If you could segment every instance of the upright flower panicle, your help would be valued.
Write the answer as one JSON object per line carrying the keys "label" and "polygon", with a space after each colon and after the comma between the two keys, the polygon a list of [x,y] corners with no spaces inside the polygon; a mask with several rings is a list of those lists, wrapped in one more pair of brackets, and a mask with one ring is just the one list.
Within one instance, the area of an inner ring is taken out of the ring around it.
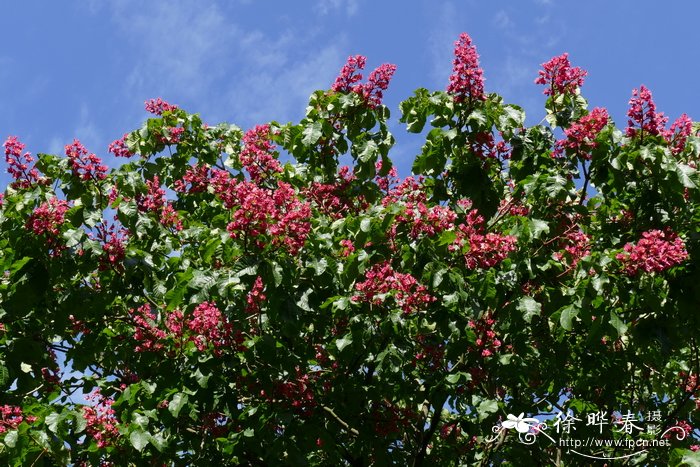
{"label": "upright flower panicle", "polygon": [[348,57],[346,64],[342,68],[339,74],[336,78],[331,88],[334,92],[349,92],[354,91],[356,85],[361,81],[363,76],[359,71],[364,69],[366,64],[366,56],[358,55]]}
{"label": "upright flower panicle", "polygon": [[94,406],[84,406],[82,409],[82,415],[86,423],[86,433],[96,441],[97,447],[101,449],[113,445],[117,440],[120,435],[118,425],[118,420],[112,406],[114,400],[103,396],[97,388],[93,393],[89,394],[85,399],[98,401]]}
{"label": "upright flower panicle", "polygon": [[561,157],[567,149],[587,160],[591,160],[591,150],[596,148],[598,144],[595,139],[603,128],[608,124],[609,118],[607,110],[603,108],[595,108],[587,115],[583,117],[564,130],[566,137],[567,138],[557,141],[554,152],[554,157]]}
{"label": "upright flower panicle", "polygon": [[257,276],[253,286],[251,290],[247,293],[246,300],[247,304],[245,309],[248,314],[254,314],[259,312],[261,304],[266,300],[266,295],[262,292],[264,292],[264,284],[261,276]]}
{"label": "upright flower panicle", "polygon": [[38,171],[33,164],[34,159],[28,151],[23,153],[25,146],[16,136],[10,136],[3,144],[5,151],[5,159],[8,166],[7,171],[15,181],[10,186],[16,189],[25,189],[40,181],[40,176]]}
{"label": "upright flower panicle", "polygon": [[126,143],[126,140],[129,135],[127,132],[122,137],[116,140],[109,144],[108,151],[116,157],[122,157],[129,158],[135,155],[129,149]]}
{"label": "upright flower panicle", "polygon": [[357,92],[362,96],[370,108],[375,108],[382,104],[383,92],[387,90],[391,79],[396,70],[396,65],[390,64],[383,64],[370,73],[368,80]]}
{"label": "upright flower panicle", "polygon": [[543,92],[546,95],[553,96],[563,94],[572,94],[583,85],[587,72],[579,67],[571,67],[567,52],[559,56],[555,57],[542,65],[543,69],[538,72],[539,76],[535,79],[535,83],[547,86]]}
{"label": "upright flower panicle", "polygon": [[65,214],[69,208],[68,202],[54,197],[47,202],[42,203],[29,217],[26,223],[26,228],[36,235],[42,235],[49,249],[52,256],[56,256],[66,248],[60,236],[60,227],[65,223]]}
{"label": "upright flower panicle", "polygon": [[158,97],[158,98],[145,101],[145,110],[153,114],[157,115],[161,115],[167,111],[172,111],[178,109],[178,105],[171,104]]}
{"label": "upright flower panicle", "polygon": [[279,173],[283,171],[282,167],[278,160],[273,156],[274,145],[270,139],[271,134],[270,125],[267,124],[263,125],[258,125],[246,132],[243,137],[243,142],[244,146],[239,156],[240,160],[253,182],[257,183],[274,173]]}
{"label": "upright flower panicle", "polygon": [[165,191],[160,185],[160,180],[158,176],[154,176],[153,180],[145,181],[148,188],[147,194],[143,195],[139,194],[136,199],[139,210],[146,212],[153,212],[158,216],[161,224],[167,227],[172,227],[176,230],[182,230],[183,226],[178,214],[174,208],[172,202],[167,202]]}
{"label": "upright flower panicle", "polygon": [[380,105],[383,97],[383,91],[387,90],[390,81],[396,70],[396,65],[390,64],[383,64],[371,72],[366,83],[360,83],[363,77],[361,70],[363,70],[366,64],[366,57],[359,55],[350,56],[332,85],[331,89],[336,92],[353,92],[361,96],[367,105],[371,108],[375,108]]}
{"label": "upright flower panicle", "polygon": [[666,135],[666,139],[671,147],[672,154],[679,154],[685,147],[688,138],[692,133],[692,121],[688,115],[684,113],[675,121],[674,121]]}
{"label": "upright flower panicle", "polygon": [[[222,199],[227,208],[237,208],[233,214],[233,220],[228,224],[227,229],[232,238],[251,238],[259,248],[264,248],[269,244],[276,246],[284,246],[290,253],[295,255],[303,246],[311,229],[310,221],[311,209],[308,202],[297,199],[293,187],[288,183],[279,181],[275,190],[266,189],[249,182],[236,183],[229,179],[226,183],[222,183],[215,191]],[[269,240],[259,237],[264,236],[270,236]]]}
{"label": "upright flower panicle", "polygon": [[[485,233],[485,220],[476,209],[471,209],[467,214],[465,222],[458,225],[455,232],[456,237],[453,243],[448,246],[450,251],[461,253],[468,244],[468,250],[463,255],[467,268],[472,269],[480,268],[487,269],[497,265],[507,258],[510,253],[516,250],[517,239],[513,236],[489,232]],[[457,203],[465,210],[471,208],[471,200],[461,200]]]}
{"label": "upright flower panicle", "polygon": [[94,180],[96,181],[105,179],[108,168],[99,157],[87,150],[77,138],[73,143],[65,146],[65,153],[69,160],[74,175],[84,181]]}
{"label": "upright flower panicle", "polygon": [[449,84],[447,88],[447,92],[453,95],[454,101],[457,102],[485,100],[483,71],[479,64],[479,56],[468,34],[462,33],[459,38],[455,43],[454,53],[455,57],[453,61],[453,71],[449,79]]}
{"label": "upright flower panicle", "polygon": [[662,135],[666,136],[665,129],[668,118],[661,113],[656,113],[656,106],[653,100],[651,91],[642,84],[639,89],[632,90],[632,97],[629,102],[630,107],[627,113],[628,117],[628,126],[626,130],[626,135],[633,138],[640,134],[641,138],[645,135]]}
{"label": "upright flower panicle", "polygon": [[230,327],[225,321],[223,315],[214,302],[203,302],[194,309],[191,319],[188,321],[187,326],[194,334],[192,339],[199,351],[205,351],[208,345],[212,345],[215,350],[227,344],[230,336]]}

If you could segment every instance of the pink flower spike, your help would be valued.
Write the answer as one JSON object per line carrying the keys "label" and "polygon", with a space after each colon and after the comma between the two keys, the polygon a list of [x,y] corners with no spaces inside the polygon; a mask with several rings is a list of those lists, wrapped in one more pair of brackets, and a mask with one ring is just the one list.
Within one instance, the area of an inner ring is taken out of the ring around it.
{"label": "pink flower spike", "polygon": [[634,89],[632,93],[632,97],[629,102],[630,107],[627,113],[628,117],[628,126],[626,130],[626,135],[632,138],[639,134],[643,136],[644,134],[655,135],[662,135],[668,139],[668,136],[665,131],[665,126],[669,119],[661,113],[657,113],[655,104],[653,100],[651,91],[642,84],[639,89]]}
{"label": "pink flower spike", "polygon": [[161,115],[167,111],[172,111],[178,109],[178,106],[167,102],[158,97],[158,98],[145,101],[145,110],[153,114],[157,115]]}
{"label": "pink flower spike", "polygon": [[358,55],[348,57],[348,58],[346,63],[341,70],[339,75],[336,79],[331,88],[333,91],[340,92],[349,92],[354,90],[355,84],[362,80],[362,75],[358,70],[363,70],[366,64],[366,56]]}
{"label": "pink flower spike", "polygon": [[462,33],[459,38],[455,43],[453,66],[453,72],[449,79],[449,84],[447,88],[447,92],[452,94],[455,102],[485,100],[483,71],[479,65],[479,56],[468,34]]}
{"label": "pink flower spike", "polygon": [[577,88],[582,86],[587,72],[579,67],[571,67],[568,57],[568,52],[554,58],[543,64],[542,63],[543,70],[538,71],[539,75],[535,82],[537,84],[541,84],[547,86],[543,92],[544,94],[553,96],[563,94],[570,94],[575,92]]}

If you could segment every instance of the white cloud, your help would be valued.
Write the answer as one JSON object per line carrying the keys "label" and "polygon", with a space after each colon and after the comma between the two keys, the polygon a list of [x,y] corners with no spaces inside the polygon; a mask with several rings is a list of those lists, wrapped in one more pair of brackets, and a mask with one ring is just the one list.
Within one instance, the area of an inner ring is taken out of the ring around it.
{"label": "white cloud", "polygon": [[447,85],[450,66],[453,60],[454,44],[459,33],[456,20],[457,16],[457,12],[455,6],[452,2],[445,2],[436,17],[437,21],[429,36],[429,44],[432,60],[432,64],[431,77],[435,86],[440,89]]}
{"label": "white cloud", "polygon": [[494,21],[495,25],[501,29],[508,29],[514,26],[513,20],[511,18],[505,10],[499,10],[495,16]]}
{"label": "white cloud", "polygon": [[[141,47],[133,64],[125,74],[125,92],[132,100],[136,95],[143,99],[161,96],[166,100],[175,95],[197,106],[188,110],[203,112],[205,119],[213,123],[220,120],[240,122],[242,118],[253,119],[290,118],[291,109],[303,109],[310,92],[318,87],[327,88],[342,64],[340,52],[344,39],[340,37],[318,41],[319,31],[295,29],[293,25],[285,29],[266,31],[231,22],[234,17],[228,9],[225,13],[214,3],[196,7],[184,1],[140,5],[132,0],[122,0],[112,11],[124,34]],[[331,4],[351,14],[357,6],[356,1],[333,0]]]}
{"label": "white cloud", "polygon": [[316,10],[319,14],[324,15],[337,11],[344,10],[347,16],[353,16],[357,11],[359,6],[358,4],[358,0],[317,0],[316,5]]}

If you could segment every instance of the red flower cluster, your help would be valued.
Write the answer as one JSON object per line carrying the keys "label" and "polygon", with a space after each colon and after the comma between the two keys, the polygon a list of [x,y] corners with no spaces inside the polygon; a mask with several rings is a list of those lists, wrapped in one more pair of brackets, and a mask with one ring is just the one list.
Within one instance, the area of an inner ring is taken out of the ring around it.
{"label": "red flower cluster", "polygon": [[469,135],[468,141],[469,147],[472,153],[482,160],[489,159],[510,159],[510,150],[507,144],[503,141],[496,142],[493,133],[489,132],[479,132],[474,134]]}
{"label": "red flower cluster", "polygon": [[[276,190],[266,189],[249,182],[236,183],[232,178],[226,185],[221,184],[222,189],[217,190],[229,208],[236,206],[237,208],[233,214],[233,221],[228,224],[227,228],[232,238],[239,238],[242,234],[255,240],[258,247],[263,248],[269,243],[275,246],[284,246],[291,254],[295,254],[302,248],[311,229],[310,221],[311,211],[309,203],[301,201],[296,198],[293,187],[285,182],[278,181],[278,186]],[[265,235],[271,237],[267,241],[260,237]],[[226,197],[231,198],[227,204]]]}
{"label": "red flower cluster", "polygon": [[246,312],[249,314],[257,314],[260,310],[260,306],[266,299],[266,295],[263,293],[264,289],[264,285],[261,276],[257,276],[252,289],[248,293],[246,299],[247,304],[246,307]]}
{"label": "red flower cluster", "polygon": [[367,82],[363,84],[359,83],[363,77],[359,70],[363,70],[366,64],[366,57],[359,55],[349,57],[349,58],[331,87],[334,92],[353,92],[361,96],[366,103],[371,108],[375,108],[380,105],[383,98],[383,93],[388,87],[391,79],[396,70],[396,65],[390,64],[383,64],[370,73]]}
{"label": "red flower cluster", "polygon": [[[517,239],[513,236],[494,233],[484,233],[484,218],[479,215],[477,210],[473,209],[467,213],[466,222],[457,226],[455,241],[449,247],[450,251],[461,252],[468,243],[469,248],[464,257],[468,269],[483,268],[489,268],[495,266],[504,260],[511,252],[516,250]],[[463,208],[469,208],[472,204],[468,201],[460,203]]]}
{"label": "red flower cluster", "polygon": [[[201,353],[212,346],[214,355],[221,355],[223,349],[230,346],[236,346],[243,341],[241,333],[232,333],[232,327],[223,314],[213,302],[203,302],[196,307],[190,316],[185,317],[181,311],[176,309],[171,312],[161,321],[152,310],[150,304],[145,304],[138,308],[128,310],[134,326],[134,339],[139,343],[135,348],[135,352],[160,351],[165,347],[166,340],[173,339],[175,347],[181,346],[184,342],[191,341]],[[159,320],[164,324],[164,330],[159,324]]]}
{"label": "red flower cluster", "polygon": [[390,263],[387,261],[371,267],[365,274],[365,281],[357,283],[355,287],[361,294],[353,297],[353,301],[361,301],[378,305],[382,304],[389,295],[393,297],[395,304],[406,314],[422,310],[436,299],[427,292],[427,288],[419,283],[412,275],[394,271]]}
{"label": "red flower cluster", "polygon": [[352,196],[349,194],[351,184],[355,177],[347,166],[343,166],[339,170],[336,183],[323,184],[318,182],[312,182],[311,187],[303,191],[305,197],[309,198],[310,202],[325,214],[335,219],[339,219],[347,215],[347,213],[356,211]]}
{"label": "red flower cluster", "polygon": [[370,73],[368,80],[362,87],[359,93],[364,99],[370,108],[375,108],[382,104],[383,92],[387,90],[391,79],[396,70],[396,65],[390,64],[382,64]]}
{"label": "red flower cluster", "polygon": [[396,218],[397,223],[409,224],[411,227],[409,234],[410,238],[416,239],[422,235],[432,237],[454,227],[454,222],[458,215],[449,208],[444,206],[436,205],[429,208],[423,203],[419,203],[407,202],[404,211],[398,214]]}
{"label": "red flower cluster", "polygon": [[29,152],[22,153],[25,147],[15,136],[11,136],[4,142],[5,154],[5,159],[8,165],[8,173],[12,176],[15,181],[10,186],[16,189],[24,189],[28,188],[35,183],[39,182],[40,178],[38,170],[32,165],[30,169],[30,164],[34,163],[34,159]]}
{"label": "red flower cluster", "polygon": [[152,180],[146,182],[148,190],[146,195],[137,195],[136,199],[139,210],[146,212],[152,212],[158,215],[160,223],[167,227],[172,227],[178,231],[182,230],[183,226],[178,214],[174,209],[172,203],[166,202],[165,190],[161,188],[160,181],[158,176],[154,176]]}
{"label": "red flower cluster", "polygon": [[416,335],[416,340],[422,350],[414,355],[414,365],[420,363],[421,363],[431,371],[433,371],[445,369],[447,363],[444,358],[445,350],[445,346],[444,342],[435,342],[434,338],[432,340],[423,334]]}
{"label": "red flower cluster", "polygon": [[54,197],[47,202],[42,203],[32,214],[27,221],[26,225],[34,234],[39,235],[45,234],[54,237],[60,234],[59,228],[65,221],[65,214],[69,207],[67,202]]}
{"label": "red flower cluster", "polygon": [[[580,259],[590,254],[590,237],[581,231],[569,231],[561,241],[564,250],[568,255],[570,262],[569,268],[574,268]],[[560,252],[554,253],[554,258],[558,261],[564,262],[565,257],[564,253]]]}
{"label": "red flower cluster", "polygon": [[15,430],[24,420],[28,423],[33,423],[38,419],[33,416],[24,417],[21,407],[17,406],[4,405],[0,407],[0,434],[7,432],[9,430]]}
{"label": "red flower cluster", "polygon": [[[694,430],[694,429],[687,420],[676,420],[676,423],[672,427],[674,430],[664,434],[663,439],[671,439],[673,438],[678,439],[682,439],[691,434]],[[679,429],[685,432],[681,435],[678,431]]]}
{"label": "red flower cluster", "polygon": [[215,347],[215,352],[229,343],[231,332],[231,325],[224,319],[223,315],[214,302],[203,302],[194,309],[192,316],[187,323],[187,328],[195,334],[191,339],[195,344],[199,351],[203,351],[207,349],[209,345]]}
{"label": "red flower cluster", "polygon": [[348,239],[344,239],[340,241],[340,246],[344,248],[341,252],[341,256],[346,257],[350,256],[353,252],[354,254],[355,249],[354,245],[352,241]]}
{"label": "red flower cluster", "polygon": [[453,71],[449,79],[449,84],[447,88],[447,92],[453,95],[454,102],[457,102],[485,100],[483,71],[479,65],[479,56],[468,34],[462,33],[459,38],[455,43],[454,53],[455,57],[453,61]]}
{"label": "red flower cluster", "polygon": [[243,139],[244,146],[239,156],[242,164],[249,174],[252,181],[257,183],[274,173],[282,172],[282,168],[279,162],[273,155],[274,145],[270,140],[270,124],[259,125],[249,130],[244,134]]}
{"label": "red flower cluster", "polygon": [[118,423],[115,412],[111,407],[114,401],[101,395],[100,390],[96,388],[94,392],[86,396],[86,400],[97,400],[96,406],[84,406],[82,409],[82,415],[86,422],[86,433],[95,440],[98,448],[104,448],[113,445],[116,440],[119,436]]}
{"label": "red flower cluster", "polygon": [[595,108],[587,115],[581,118],[564,131],[566,139],[559,140],[556,144],[554,153],[555,157],[562,156],[565,150],[568,149],[587,160],[591,159],[590,151],[599,145],[594,141],[598,134],[608,124],[609,116],[607,110],[603,108]]}
{"label": "red flower cluster", "polygon": [[125,244],[128,238],[128,231],[122,227],[117,228],[114,224],[108,226],[104,223],[97,226],[97,238],[102,243],[102,247],[104,254],[100,259],[100,267],[104,270],[111,266],[117,268],[125,256]]}
{"label": "red flower cluster", "polygon": [[160,141],[165,144],[176,144],[180,142],[183,134],[185,130],[183,127],[167,127],[162,135],[159,136]]}
{"label": "red flower cluster", "polygon": [[371,415],[371,419],[376,421],[374,427],[375,433],[380,436],[384,437],[393,435],[411,426],[416,422],[417,414],[409,408],[401,408],[385,400],[373,407]]}
{"label": "red flower cluster", "polygon": [[135,155],[129,149],[126,143],[126,140],[129,135],[130,134],[126,133],[121,138],[116,140],[109,144],[108,151],[115,155],[117,157],[122,157],[129,158]]}
{"label": "red flower cluster", "polygon": [[616,258],[622,262],[625,273],[631,276],[637,274],[640,270],[644,272],[662,272],[686,260],[688,256],[683,240],[674,233],[665,233],[659,230],[652,230],[642,233],[642,238],[638,241],[636,245],[629,243],[624,246],[624,252],[619,253]]}
{"label": "red flower cluster", "polygon": [[453,422],[451,423],[447,423],[442,426],[440,430],[440,437],[443,439],[455,439],[459,438],[461,434],[461,428],[457,423]]}
{"label": "red flower cluster", "polygon": [[698,375],[695,373],[691,373],[689,374],[684,371],[680,371],[678,376],[681,380],[679,387],[683,388],[686,392],[691,394],[695,394],[698,389],[700,389],[700,385],[698,379]]}
{"label": "red flower cluster", "polygon": [[469,328],[473,329],[476,335],[475,345],[469,350],[477,353],[484,358],[491,356],[500,349],[502,343],[497,337],[497,335],[493,329],[495,322],[493,318],[488,315],[476,321],[470,320],[468,324]]}
{"label": "red flower cluster", "polygon": [[688,136],[692,135],[692,121],[685,112],[671,125],[670,129],[666,134],[666,138],[671,148],[672,154],[678,154],[684,150]]}
{"label": "red flower cluster", "polygon": [[366,56],[358,55],[348,57],[346,64],[342,68],[331,87],[332,90],[338,92],[352,92],[362,79],[362,74],[358,71],[364,69],[366,65]]}
{"label": "red flower cluster", "polygon": [[282,396],[282,400],[291,404],[293,408],[300,411],[304,414],[310,415],[310,413],[317,405],[313,388],[313,383],[315,383],[317,378],[312,378],[309,374],[303,373],[297,366],[296,371],[296,379],[285,381],[277,384],[277,392]]}
{"label": "red flower cluster", "polygon": [[145,110],[150,113],[157,115],[161,115],[167,111],[172,111],[178,109],[177,105],[170,104],[159,97],[158,98],[145,101]]}
{"label": "red flower cluster", "polygon": [[60,237],[60,227],[65,221],[65,214],[69,208],[68,202],[55,197],[46,202],[42,203],[29,217],[26,223],[26,227],[36,235],[44,235],[49,249],[52,250],[52,255],[56,255],[65,248],[62,244]]}
{"label": "red flower cluster", "polygon": [[629,102],[630,107],[627,113],[628,117],[628,126],[626,130],[626,135],[633,138],[639,134],[644,135],[644,133],[651,135],[662,135],[667,136],[665,130],[665,126],[669,119],[661,113],[657,113],[655,104],[652,98],[652,93],[642,84],[639,89],[634,89],[632,93],[632,97]]}
{"label": "red flower cluster", "polygon": [[181,180],[176,180],[174,183],[174,190],[181,193],[198,193],[206,191],[207,187],[208,187],[211,173],[209,166],[202,164],[196,166],[194,165],[188,168]]}
{"label": "red flower cluster", "polygon": [[102,164],[102,160],[94,154],[88,152],[88,150],[81,144],[79,140],[75,139],[73,143],[65,146],[65,152],[69,160],[74,175],[84,181],[93,180],[102,180],[106,178],[106,173],[108,169],[107,165]]}
{"label": "red flower cluster", "polygon": [[571,67],[568,57],[568,52],[554,58],[543,64],[543,70],[538,71],[539,75],[535,80],[535,83],[547,86],[543,92],[546,95],[554,96],[562,94],[568,94],[575,93],[576,89],[582,86],[587,72],[579,67]]}
{"label": "red flower cluster", "polygon": [[149,351],[157,351],[163,348],[163,344],[161,341],[167,337],[167,333],[159,328],[157,324],[157,318],[156,314],[152,312],[150,304],[147,303],[136,309],[129,309],[129,314],[134,324],[135,329],[133,338],[140,343],[135,346],[134,351],[138,353]]}

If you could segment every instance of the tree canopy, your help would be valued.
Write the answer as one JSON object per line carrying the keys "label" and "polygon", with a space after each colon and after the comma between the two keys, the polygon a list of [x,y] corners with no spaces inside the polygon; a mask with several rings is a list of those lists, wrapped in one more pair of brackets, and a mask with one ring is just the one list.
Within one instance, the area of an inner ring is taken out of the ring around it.
{"label": "tree canopy", "polygon": [[[586,74],[563,54],[544,64],[535,82],[545,88],[543,123],[527,127],[524,110],[486,91],[476,49],[466,33],[455,42],[453,71],[445,90],[418,89],[399,106],[407,131],[426,138],[407,178],[400,178],[391,158],[390,110],[381,102],[396,67],[385,63],[363,78],[366,58],[351,56],[330,89],[312,93],[304,118],[298,123],[268,122],[245,131],[232,124],[206,125],[201,117],[157,98],[145,104],[152,116],[138,129],[111,143],[109,151],[126,162],[112,169],[75,139],[63,155],[29,154],[16,136],[3,143],[10,181],[0,201],[0,459],[11,465],[448,465],[477,464],[587,465],[594,458],[616,458],[634,464],[698,464],[698,433],[693,426],[699,399],[700,208],[699,125],[683,114],[670,126],[644,85],[632,92],[626,126],[618,130],[605,108],[590,109],[581,92]],[[619,444],[562,444],[561,440],[620,440]]]}

